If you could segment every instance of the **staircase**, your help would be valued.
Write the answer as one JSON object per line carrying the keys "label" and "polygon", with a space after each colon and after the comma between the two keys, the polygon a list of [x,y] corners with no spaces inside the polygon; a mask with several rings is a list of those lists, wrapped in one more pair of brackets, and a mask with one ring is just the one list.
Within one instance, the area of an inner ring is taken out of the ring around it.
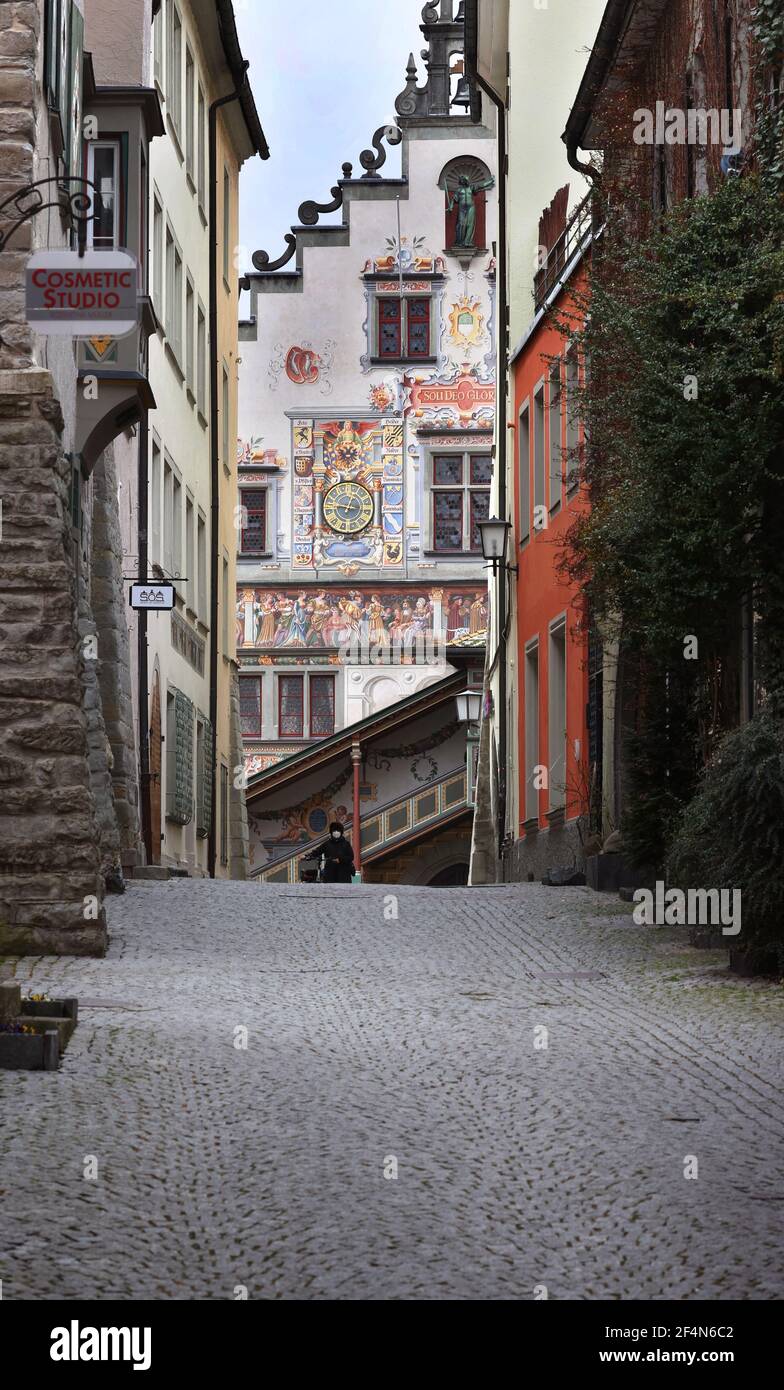
{"label": "staircase", "polygon": [[[416,847],[433,857],[429,846],[435,833],[451,827],[465,817],[471,809],[467,800],[467,773],[464,765],[442,777],[375,810],[361,820],[362,865],[369,881],[379,882],[407,880],[381,878],[372,868],[373,862],[387,858],[394,849],[406,854],[413,854]],[[317,839],[299,845],[293,850],[251,871],[251,878],[270,883],[300,883],[300,866],[325,839],[322,833]],[[346,830],[350,839],[353,826],[349,825]]]}

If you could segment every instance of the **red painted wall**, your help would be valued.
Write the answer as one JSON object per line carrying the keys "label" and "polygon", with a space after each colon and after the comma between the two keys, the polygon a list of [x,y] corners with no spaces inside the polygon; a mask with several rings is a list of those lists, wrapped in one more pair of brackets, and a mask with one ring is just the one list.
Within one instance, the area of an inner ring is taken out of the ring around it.
{"label": "red painted wall", "polygon": [[[560,377],[563,389],[565,356],[570,341],[553,319],[569,317],[578,328],[582,312],[575,305],[574,294],[585,290],[585,270],[581,265],[557,302],[555,314],[548,314],[529,338],[514,366],[515,484],[516,547],[519,570],[517,581],[518,659],[517,681],[518,721],[519,836],[523,838],[526,815],[526,647],[537,637],[539,646],[539,731],[537,764],[549,767],[550,625],[566,613],[566,708],[565,819],[569,821],[587,811],[588,757],[587,709],[588,695],[588,639],[582,628],[582,613],[577,604],[578,586],[566,582],[556,571],[560,542],[574,520],[576,510],[587,506],[581,486],[566,488],[567,455],[559,455],[560,486],[551,493],[549,457],[550,433],[550,374],[556,358],[560,359]],[[544,382],[544,474],[547,527],[534,530],[535,392]],[[530,538],[521,545],[522,462],[520,413],[527,401],[530,426],[528,457]],[[549,825],[550,787],[538,791],[538,825],[543,828]],[[566,405],[562,398],[559,409],[561,450],[566,449],[567,429]],[[557,497],[561,502],[555,514],[549,509]],[[580,385],[583,381],[581,360],[578,364]],[[579,741],[579,758],[575,751],[575,741]]]}

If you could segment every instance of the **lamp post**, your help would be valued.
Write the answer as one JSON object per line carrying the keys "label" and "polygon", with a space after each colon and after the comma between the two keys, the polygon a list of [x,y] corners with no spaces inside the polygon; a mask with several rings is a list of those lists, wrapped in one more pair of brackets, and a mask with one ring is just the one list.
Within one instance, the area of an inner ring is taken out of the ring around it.
{"label": "lamp post", "polygon": [[466,800],[468,805],[473,805],[476,776],[477,753],[480,736],[480,724],[482,704],[482,691],[466,690],[456,697],[458,718],[462,724],[466,726]]}

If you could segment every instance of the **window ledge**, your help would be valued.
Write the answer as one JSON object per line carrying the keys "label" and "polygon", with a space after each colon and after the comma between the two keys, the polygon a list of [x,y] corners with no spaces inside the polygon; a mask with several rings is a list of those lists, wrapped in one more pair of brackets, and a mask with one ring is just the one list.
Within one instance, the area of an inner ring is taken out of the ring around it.
{"label": "window ledge", "polygon": [[565,817],[565,806],[562,805],[547,812],[546,817],[548,823],[551,828],[557,828],[563,825]]}
{"label": "window ledge", "polygon": [[225,275],[223,275],[223,282],[224,288],[227,294],[231,295],[231,286]]}
{"label": "window ledge", "polygon": [[188,401],[191,406],[195,406],[196,402],[196,398],[190,386],[186,384],[186,393]]}
{"label": "window ledge", "polygon": [[521,828],[527,836],[537,833],[539,829],[539,820],[537,815],[522,822]]}
{"label": "window ledge", "polygon": [[185,375],[180,364],[178,356],[175,349],[168,338],[165,340],[165,350],[180,379],[181,385],[185,380]]}
{"label": "window ledge", "polygon": [[422,366],[430,366],[437,365],[438,361],[437,356],[421,357],[406,357],[400,358],[371,356],[370,361],[371,366],[378,367],[392,367],[409,366],[413,367]]}
{"label": "window ledge", "polygon": [[167,112],[166,119],[166,126],[171,136],[178,159],[180,164],[184,164],[184,155],[181,144],[179,132],[173,118]]}
{"label": "window ledge", "polygon": [[238,561],[248,560],[252,561],[261,560],[268,560],[274,558],[272,552],[238,552],[237,557]]}
{"label": "window ledge", "polygon": [[208,421],[202,410],[199,407],[197,410],[197,416],[200,424],[204,429],[208,428]]}
{"label": "window ledge", "polygon": [[189,189],[192,195],[196,195],[197,191],[195,182],[191,170],[186,168],[186,181]]}
{"label": "window ledge", "polygon": [[203,203],[200,198],[198,206],[198,210],[200,218],[204,226],[207,227],[208,223],[208,219],[204,209]]}
{"label": "window ledge", "polygon": [[480,561],[484,558],[481,551],[461,550],[445,550],[423,549],[422,554],[430,558],[459,558],[472,561]]}

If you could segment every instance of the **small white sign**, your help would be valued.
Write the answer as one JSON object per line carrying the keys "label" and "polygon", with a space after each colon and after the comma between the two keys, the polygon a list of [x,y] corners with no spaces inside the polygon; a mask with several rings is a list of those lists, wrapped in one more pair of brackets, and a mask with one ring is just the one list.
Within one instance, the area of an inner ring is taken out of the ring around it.
{"label": "small white sign", "polygon": [[120,337],[134,330],[138,321],[138,262],[129,251],[86,250],[81,258],[76,250],[47,250],[34,253],[26,264],[26,319],[40,334],[79,337],[105,336]]}
{"label": "small white sign", "polygon": [[169,584],[149,583],[133,585],[130,591],[130,606],[136,610],[170,610],[175,607],[176,597],[175,585]]}

